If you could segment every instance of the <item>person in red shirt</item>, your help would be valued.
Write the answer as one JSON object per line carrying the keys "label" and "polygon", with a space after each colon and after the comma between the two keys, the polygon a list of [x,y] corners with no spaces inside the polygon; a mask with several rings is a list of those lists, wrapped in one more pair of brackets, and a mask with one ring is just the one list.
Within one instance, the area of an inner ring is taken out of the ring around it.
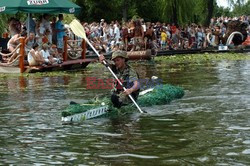
{"label": "person in red shirt", "polygon": [[173,22],[170,28],[171,28],[172,35],[173,34],[175,34],[177,29],[177,28]]}

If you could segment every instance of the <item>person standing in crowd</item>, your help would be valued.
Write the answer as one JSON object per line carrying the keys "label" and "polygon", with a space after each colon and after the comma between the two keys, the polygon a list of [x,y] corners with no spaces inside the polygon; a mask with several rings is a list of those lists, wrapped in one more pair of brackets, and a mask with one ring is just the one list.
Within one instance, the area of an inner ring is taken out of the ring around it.
{"label": "person standing in crowd", "polygon": [[220,44],[221,32],[220,27],[221,26],[217,25],[216,24],[215,29],[216,30],[212,31],[212,35],[216,36],[215,37],[214,42],[217,46],[218,45]]}
{"label": "person standing in crowd", "polygon": [[52,37],[49,29],[46,29],[44,32],[42,39],[42,42],[43,44],[46,43],[50,45],[52,44],[52,40],[51,37]]}
{"label": "person standing in crowd", "polygon": [[52,20],[51,24],[50,27],[51,25],[52,35],[52,44],[55,44],[56,46],[57,42],[57,38],[56,25],[57,18],[55,17],[53,17]]}
{"label": "person standing in crowd", "polygon": [[42,44],[42,38],[44,31],[44,27],[42,25],[42,16],[39,16],[38,20],[36,22],[36,43],[40,45]]}
{"label": "person standing in crowd", "polygon": [[25,40],[26,45],[25,43],[25,50],[27,54],[30,50],[31,50],[33,45],[36,41],[35,34],[34,32],[30,32],[28,36]]}
{"label": "person standing in crowd", "polygon": [[65,35],[65,30],[66,30],[64,26],[63,19],[63,14],[59,14],[58,17],[58,21],[56,23],[57,41],[57,44],[58,52],[61,53],[63,52],[63,46],[64,46],[63,42],[63,38],[66,34]]}
{"label": "person standing in crowd", "polygon": [[115,43],[118,44],[119,44],[120,40],[121,35],[120,37],[120,31],[119,24],[117,23],[115,24],[114,25],[114,33]]}
{"label": "person standing in crowd", "polygon": [[124,44],[124,48],[126,52],[128,48],[128,34],[129,36],[128,29],[128,24],[129,23],[125,22],[122,27],[122,40]]}
{"label": "person standing in crowd", "polygon": [[134,37],[134,46],[132,50],[130,51],[139,51],[141,50],[141,46],[145,44],[143,43],[144,35],[144,30],[139,19],[135,21]]}
{"label": "person standing in crowd", "polygon": [[30,33],[31,32],[35,34],[36,23],[32,17],[32,14],[29,14],[25,22],[25,25],[27,29],[27,32]]}
{"label": "person standing in crowd", "polygon": [[148,48],[153,48],[152,43],[154,39],[155,41],[155,35],[153,27],[151,24],[151,22],[147,22],[146,25],[146,31],[144,37],[145,46],[146,50]]}
{"label": "person standing in crowd", "polygon": [[164,50],[166,49],[167,33],[166,35],[165,27],[164,29],[162,26],[161,31],[161,49]]}

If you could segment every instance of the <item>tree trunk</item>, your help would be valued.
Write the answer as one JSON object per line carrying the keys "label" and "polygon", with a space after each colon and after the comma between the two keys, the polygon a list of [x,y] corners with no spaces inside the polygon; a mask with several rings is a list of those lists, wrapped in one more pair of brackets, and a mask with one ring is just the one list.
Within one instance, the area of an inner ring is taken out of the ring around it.
{"label": "tree trunk", "polygon": [[173,24],[174,22],[176,26],[177,24],[177,2],[176,1],[178,0],[174,0],[173,7]]}
{"label": "tree trunk", "polygon": [[207,7],[208,13],[205,23],[206,26],[209,26],[211,18],[212,18],[214,9],[214,0],[205,0],[207,4],[206,3]]}
{"label": "tree trunk", "polygon": [[123,2],[123,11],[122,9],[123,15],[123,21],[125,21],[126,23],[127,19],[128,7],[128,2],[129,1],[125,0]]}

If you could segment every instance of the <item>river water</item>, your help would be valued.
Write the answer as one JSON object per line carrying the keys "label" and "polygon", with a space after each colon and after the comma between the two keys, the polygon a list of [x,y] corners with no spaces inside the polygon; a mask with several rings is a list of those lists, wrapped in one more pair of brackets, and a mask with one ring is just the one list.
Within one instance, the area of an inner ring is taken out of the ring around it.
{"label": "river water", "polygon": [[[103,75],[104,67],[97,65],[90,65],[86,70],[57,73],[59,74],[33,74],[22,76],[14,76],[0,75],[0,165],[115,165],[119,166],[128,165],[250,165],[250,59],[236,60],[216,60],[180,62],[170,62],[158,61],[146,63],[137,62],[132,64],[139,72],[142,78],[149,78],[154,75],[159,77],[163,82],[183,87],[185,91],[185,96],[166,105],[143,108],[149,114],[143,115],[137,112],[124,117],[112,118],[105,117],[71,125],[62,125],[61,120],[61,111],[67,107],[70,101],[83,102],[88,99],[101,95],[107,94],[109,90],[86,90],[86,77],[105,78],[108,73],[107,69]],[[246,54],[242,56],[250,56]]]}

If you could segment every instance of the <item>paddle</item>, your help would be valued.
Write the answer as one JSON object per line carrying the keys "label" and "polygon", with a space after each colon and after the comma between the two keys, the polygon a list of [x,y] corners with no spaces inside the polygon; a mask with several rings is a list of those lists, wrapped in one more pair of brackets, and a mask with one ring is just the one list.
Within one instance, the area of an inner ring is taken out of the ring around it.
{"label": "paddle", "polygon": [[[96,54],[96,56],[97,54],[99,58],[100,56],[100,55],[97,51],[89,41],[87,37],[86,38],[86,34],[84,28],[81,24],[80,22],[75,19],[70,23],[70,27],[74,34],[84,39],[93,50]],[[126,89],[118,78],[109,66],[106,61],[103,61],[104,65],[106,66],[118,83],[122,86],[124,91],[126,90]],[[129,97],[136,106],[140,112],[141,113],[146,113],[146,112],[141,110],[141,109],[131,95],[129,95]]]}

